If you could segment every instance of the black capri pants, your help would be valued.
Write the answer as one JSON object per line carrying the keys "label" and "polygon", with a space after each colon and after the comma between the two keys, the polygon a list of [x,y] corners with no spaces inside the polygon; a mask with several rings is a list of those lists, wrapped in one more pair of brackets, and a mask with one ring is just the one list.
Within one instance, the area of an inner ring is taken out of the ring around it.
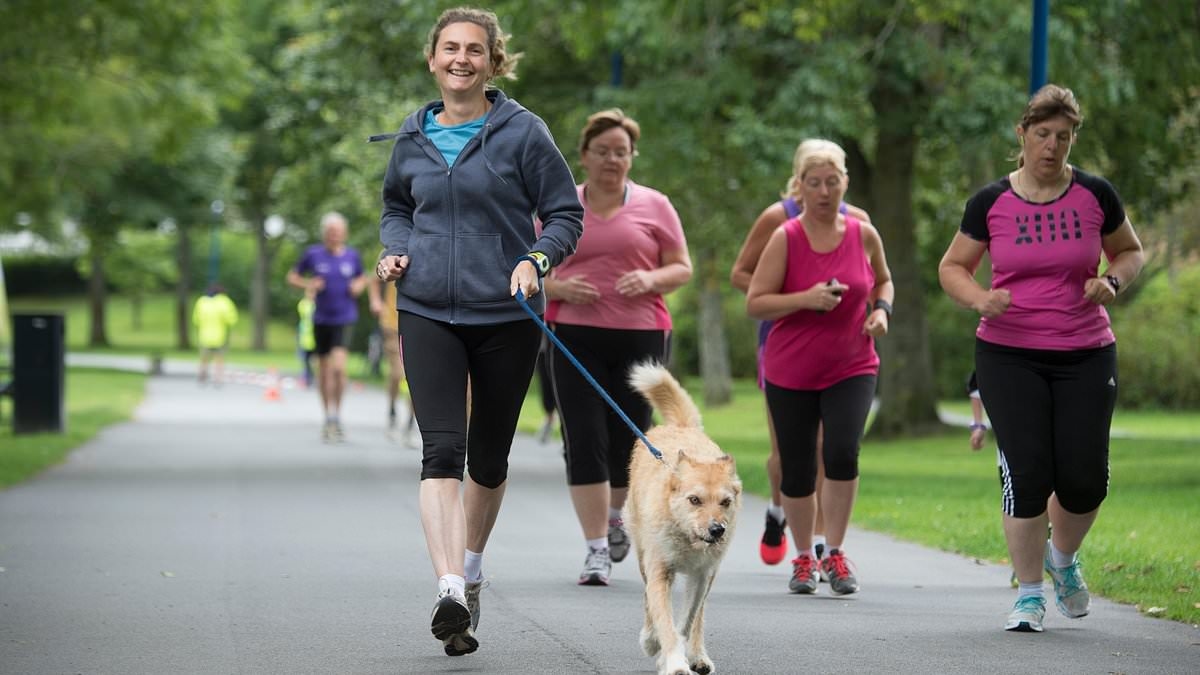
{"label": "black capri pants", "polygon": [[[583,485],[608,482],[613,488],[628,487],[628,468],[635,435],[560,351],[553,346],[550,370],[563,431],[568,485]],[[628,382],[629,371],[634,364],[649,360],[665,362],[668,354],[669,332],[662,330],[630,330],[559,324],[555,326],[555,334],[643,433],[652,422],[652,408],[642,395],[631,388]]]}
{"label": "black capri pants", "polygon": [[858,462],[861,441],[876,387],[877,375],[862,375],[848,378],[822,390],[792,390],[765,381],[765,394],[779,449],[781,473],[781,493],[790,498],[802,498],[814,494],[817,480],[817,435],[820,424],[824,424],[823,449],[825,477],[832,480],[849,481],[859,477]]}
{"label": "black capri pants", "polygon": [[1117,395],[1117,356],[1115,343],[1099,348],[1065,351],[1026,349],[998,345],[976,339],[976,369],[981,398],[990,418],[1000,451],[1000,467],[1003,512],[1011,517],[1032,518],[1045,512],[1049,496],[1054,493],[1062,507],[1070,513],[1083,514],[1097,509],[1107,495],[1109,472],[1109,432]]}
{"label": "black capri pants", "polygon": [[[464,468],[476,483],[490,489],[498,488],[507,478],[508,458],[522,405],[531,380],[539,346],[539,327],[531,320],[485,325],[465,325],[444,323],[406,312],[400,312],[400,329],[404,364],[415,415],[422,436],[423,452],[421,479],[450,478],[462,480]],[[472,404],[468,428],[466,397],[469,374]]]}

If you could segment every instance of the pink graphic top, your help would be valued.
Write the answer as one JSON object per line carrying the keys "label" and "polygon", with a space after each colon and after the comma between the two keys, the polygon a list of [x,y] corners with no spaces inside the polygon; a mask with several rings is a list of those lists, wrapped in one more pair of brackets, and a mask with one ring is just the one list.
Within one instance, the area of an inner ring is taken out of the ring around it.
{"label": "pink graphic top", "polygon": [[796,390],[822,390],[851,377],[878,373],[879,361],[872,338],[861,331],[866,319],[868,299],[875,284],[875,276],[864,249],[860,221],[845,215],[845,231],[842,240],[834,250],[826,253],[815,252],[811,247],[800,218],[789,219],[782,226],[787,234],[787,266],[781,293],[804,291],[816,284],[834,279],[849,287],[836,308],[824,313],[811,310],[799,310],[774,321],[766,340],[763,356],[763,371],[766,380],[775,386]]}
{"label": "pink graphic top", "polygon": [[[635,297],[624,297],[615,290],[617,279],[632,269],[654,270],[660,267],[662,251],[681,249],[686,245],[680,218],[667,197],[654,189],[638,185],[629,181],[629,200],[611,218],[603,218],[587,209],[584,215],[584,233],[578,243],[575,253],[555,268],[553,273],[559,280],[581,275],[599,290],[600,300],[591,304],[573,304],[554,299],[548,303],[545,317],[547,322],[614,329],[669,330],[673,323],[661,294],[647,294]],[[579,199],[583,201],[583,187],[578,185]]]}
{"label": "pink graphic top", "polygon": [[1084,298],[1084,283],[1097,275],[1102,250],[1101,237],[1116,230],[1126,219],[1124,208],[1114,188],[1102,178],[1074,169],[1072,183],[1061,196],[1047,203],[1030,203],[1015,194],[1007,177],[982,188],[967,203],[960,230],[973,239],[987,243],[992,263],[992,288],[1010,290],[1012,302],[1006,313],[994,318],[981,318],[976,337],[990,343],[1021,348],[1061,351],[1103,347],[1116,341],[1105,308]]}

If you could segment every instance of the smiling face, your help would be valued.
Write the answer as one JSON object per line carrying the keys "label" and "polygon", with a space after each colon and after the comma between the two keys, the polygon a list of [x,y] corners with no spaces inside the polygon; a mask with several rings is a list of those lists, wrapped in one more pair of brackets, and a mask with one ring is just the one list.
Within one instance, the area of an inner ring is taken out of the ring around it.
{"label": "smiling face", "polygon": [[615,126],[593,137],[581,153],[581,163],[587,175],[588,183],[601,183],[613,186],[623,185],[632,162],[633,154],[632,140],[628,132],[620,126]]}
{"label": "smiling face", "polygon": [[487,33],[483,27],[471,22],[457,22],[446,25],[439,33],[436,45],[427,61],[430,72],[434,74],[444,98],[451,96],[459,97],[477,92],[480,96],[492,75]]}
{"label": "smiling face", "polygon": [[848,183],[848,176],[832,163],[826,162],[809,167],[800,180],[800,191],[806,212],[811,211],[814,215],[825,219],[836,217]]}
{"label": "smiling face", "polygon": [[1021,143],[1021,154],[1023,161],[1023,166],[1035,176],[1044,180],[1048,180],[1058,177],[1062,172],[1076,137],[1074,122],[1064,115],[1059,115],[1031,125],[1027,128],[1018,125],[1016,130]]}

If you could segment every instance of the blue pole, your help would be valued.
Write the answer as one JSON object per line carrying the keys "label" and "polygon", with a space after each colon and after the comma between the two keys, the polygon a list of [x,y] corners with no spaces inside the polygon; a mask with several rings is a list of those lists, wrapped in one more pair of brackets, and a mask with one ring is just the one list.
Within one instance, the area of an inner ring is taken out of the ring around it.
{"label": "blue pole", "polygon": [[610,61],[611,65],[611,86],[618,88],[622,86],[623,76],[623,54],[619,50],[612,52]]}
{"label": "blue pole", "polygon": [[1049,0],[1033,0],[1033,16],[1031,57],[1030,96],[1047,83],[1048,35]]}

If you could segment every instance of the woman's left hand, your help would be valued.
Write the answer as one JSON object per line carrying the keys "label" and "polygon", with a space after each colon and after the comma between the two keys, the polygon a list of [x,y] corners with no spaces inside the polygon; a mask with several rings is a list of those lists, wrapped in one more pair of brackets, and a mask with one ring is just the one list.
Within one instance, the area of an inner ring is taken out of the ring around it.
{"label": "woman's left hand", "polygon": [[863,334],[868,335],[874,338],[878,338],[887,334],[889,325],[889,321],[888,316],[883,309],[875,309],[869,313],[862,330]]}
{"label": "woman's left hand", "polygon": [[633,270],[620,276],[615,284],[615,288],[620,295],[627,297],[632,297],[654,292],[654,287],[653,278],[650,272],[646,270]]}
{"label": "woman's left hand", "polygon": [[537,271],[532,262],[528,260],[521,260],[514,268],[510,280],[510,295],[516,296],[518,289],[522,291],[526,299],[532,298],[540,292],[539,279]]}
{"label": "woman's left hand", "polygon": [[1116,296],[1114,289],[1110,286],[1107,280],[1102,278],[1092,278],[1085,281],[1084,292],[1085,299],[1093,303],[1101,305],[1105,305],[1112,301]]}

